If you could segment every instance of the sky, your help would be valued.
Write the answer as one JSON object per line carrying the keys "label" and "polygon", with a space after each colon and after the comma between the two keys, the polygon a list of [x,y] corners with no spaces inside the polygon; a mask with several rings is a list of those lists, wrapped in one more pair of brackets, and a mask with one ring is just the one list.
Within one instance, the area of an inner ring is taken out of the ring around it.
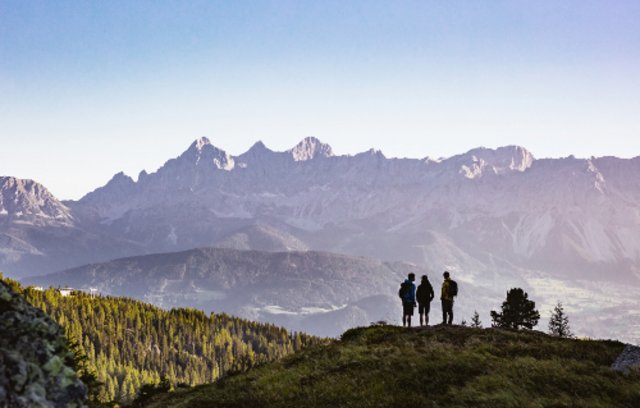
{"label": "sky", "polygon": [[142,170],[154,171],[167,160],[177,156],[197,138],[206,135],[212,143],[236,156],[260,139],[273,150],[287,150],[308,135],[329,143],[337,154],[353,154],[375,147],[390,157],[447,157],[480,146],[522,145],[538,157],[639,156],[640,148],[640,1],[498,1],[374,1],[72,1],[0,0],[0,175],[35,179],[61,199],[76,199],[106,182],[120,170],[134,177]]}

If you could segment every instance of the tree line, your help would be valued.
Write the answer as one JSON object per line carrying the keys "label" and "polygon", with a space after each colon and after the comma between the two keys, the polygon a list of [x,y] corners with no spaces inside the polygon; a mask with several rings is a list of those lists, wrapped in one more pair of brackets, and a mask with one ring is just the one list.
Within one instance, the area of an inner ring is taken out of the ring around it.
{"label": "tree line", "polygon": [[185,308],[166,310],[132,299],[107,296],[93,296],[79,291],[70,296],[63,296],[55,289],[39,290],[21,287],[16,281],[5,280],[34,306],[43,310],[65,329],[67,336],[79,355],[85,356],[86,371],[94,375],[96,387],[92,387],[92,398],[97,402],[131,403],[145,384],[167,384],[172,388],[210,383],[229,373],[243,371],[260,364],[278,359],[322,340],[302,333],[293,333],[274,325],[254,322],[223,314],[206,314],[200,310]]}
{"label": "tree line", "polygon": [[[492,327],[508,328],[517,330],[522,328],[527,329],[533,329],[538,323],[540,318],[540,314],[536,307],[535,302],[528,298],[528,293],[520,288],[512,288],[507,293],[506,300],[502,303],[500,311],[491,311],[490,315],[492,319]],[[564,310],[562,303],[558,302],[555,306],[550,318],[548,325],[548,334],[558,337],[571,338],[573,334],[570,328],[568,317]],[[478,312],[475,311],[470,324],[463,320],[461,325],[474,327],[478,328],[482,327]]]}

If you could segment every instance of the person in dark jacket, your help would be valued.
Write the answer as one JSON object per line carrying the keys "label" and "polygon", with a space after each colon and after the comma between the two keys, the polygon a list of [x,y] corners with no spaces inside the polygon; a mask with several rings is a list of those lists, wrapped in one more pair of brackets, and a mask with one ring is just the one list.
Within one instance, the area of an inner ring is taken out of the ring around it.
{"label": "person in dark jacket", "polygon": [[434,291],[432,286],[426,274],[421,277],[421,284],[417,287],[416,297],[418,304],[418,309],[420,317],[420,326],[423,326],[423,317],[424,319],[424,325],[428,326],[429,322],[430,303],[434,298]]}
{"label": "person in dark jacket", "polygon": [[407,279],[402,283],[401,288],[401,296],[403,308],[403,326],[411,327],[411,318],[413,315],[416,304],[416,287],[414,283],[415,279],[415,273],[409,273]]}

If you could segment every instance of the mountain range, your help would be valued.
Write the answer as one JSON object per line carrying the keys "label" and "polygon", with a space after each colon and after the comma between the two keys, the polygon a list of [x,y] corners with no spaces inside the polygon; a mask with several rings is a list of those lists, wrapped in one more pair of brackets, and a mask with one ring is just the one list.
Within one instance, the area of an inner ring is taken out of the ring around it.
{"label": "mountain range", "polygon": [[[640,283],[640,158],[622,159],[611,157],[536,159],[523,147],[480,148],[448,158],[392,159],[373,149],[354,155],[335,155],[331,147],[314,138],[306,138],[290,150],[276,153],[259,142],[239,156],[232,156],[203,137],[193,142],[187,150],[152,173],[141,171],[136,180],[120,172],[106,184],[76,201],[59,201],[37,182],[6,177],[0,178],[0,268],[13,277],[26,277],[124,257],[182,251],[211,247],[280,252],[309,250],[372,258],[385,262],[406,261],[428,272],[438,280],[440,271],[449,269],[461,285],[460,316],[469,316],[475,307],[488,315],[488,308],[497,306],[511,285],[525,287],[544,309],[560,299],[585,335],[615,337],[640,341],[640,317],[635,293]],[[331,306],[343,307],[355,300],[345,298]]]}

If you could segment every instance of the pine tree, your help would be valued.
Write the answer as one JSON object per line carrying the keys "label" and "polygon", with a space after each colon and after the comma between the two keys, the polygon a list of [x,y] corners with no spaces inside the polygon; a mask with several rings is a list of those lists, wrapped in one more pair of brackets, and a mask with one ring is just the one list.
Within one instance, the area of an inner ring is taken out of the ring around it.
{"label": "pine tree", "polygon": [[510,328],[515,329],[525,328],[530,329],[537,325],[540,316],[539,312],[535,309],[535,302],[528,299],[528,294],[522,288],[513,288],[507,292],[507,299],[502,305],[502,311],[499,313],[495,311],[491,311],[491,315],[494,327]]}
{"label": "pine tree", "polygon": [[558,302],[553,311],[550,318],[548,327],[549,333],[551,335],[563,338],[570,338],[574,336],[570,329],[568,316],[565,314],[563,306],[561,302]]}
{"label": "pine tree", "polygon": [[481,328],[482,326],[482,322],[480,321],[479,314],[477,311],[474,311],[474,314],[471,321],[471,327],[476,328]]}

